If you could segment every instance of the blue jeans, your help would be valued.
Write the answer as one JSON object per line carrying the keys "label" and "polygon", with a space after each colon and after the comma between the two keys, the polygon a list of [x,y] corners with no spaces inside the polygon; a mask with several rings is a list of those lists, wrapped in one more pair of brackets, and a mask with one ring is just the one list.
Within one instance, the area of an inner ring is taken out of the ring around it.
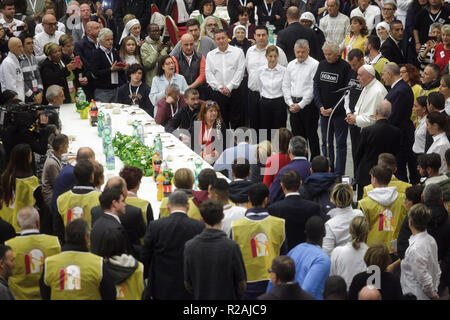
{"label": "blue jeans", "polygon": [[97,102],[110,103],[115,102],[116,100],[116,89],[102,89],[96,88],[95,90],[94,97]]}
{"label": "blue jeans", "polygon": [[[346,143],[348,131],[348,126],[345,120],[345,115],[337,115],[335,113],[331,119],[331,122],[328,136],[331,137],[329,144],[329,148],[330,154],[329,153],[330,165],[331,169],[339,176],[345,174],[347,147]],[[321,114],[320,118],[320,122],[322,138],[322,152],[324,156],[328,156],[328,151],[326,146],[327,142],[327,129],[329,117],[323,117]],[[334,136],[336,139],[336,164],[334,164]]]}

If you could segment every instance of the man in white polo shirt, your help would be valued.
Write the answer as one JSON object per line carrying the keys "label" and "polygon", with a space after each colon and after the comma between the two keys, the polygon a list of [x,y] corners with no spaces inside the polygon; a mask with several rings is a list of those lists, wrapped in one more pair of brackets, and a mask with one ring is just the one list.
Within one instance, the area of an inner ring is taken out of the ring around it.
{"label": "man in white polo shirt", "polygon": [[2,92],[8,89],[17,92],[18,97],[21,101],[25,101],[24,84],[24,80],[22,72],[18,58],[23,54],[23,46],[21,40],[15,37],[11,37],[8,42],[8,47],[10,52],[0,65],[0,80]]}

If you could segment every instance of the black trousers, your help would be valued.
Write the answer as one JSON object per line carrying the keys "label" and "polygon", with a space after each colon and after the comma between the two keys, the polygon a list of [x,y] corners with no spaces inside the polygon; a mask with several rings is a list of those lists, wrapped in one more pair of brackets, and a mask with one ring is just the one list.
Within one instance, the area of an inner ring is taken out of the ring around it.
{"label": "black trousers", "polygon": [[356,165],[355,158],[357,150],[359,144],[361,128],[355,125],[349,125],[349,131],[351,140],[351,144],[353,164],[353,170],[355,176],[356,169]]}
{"label": "black trousers", "polygon": [[247,123],[246,123],[250,128],[254,129],[258,132],[259,127],[260,129],[259,122],[259,107],[260,95],[258,91],[253,91],[249,89],[248,90],[248,99],[247,118],[246,116]]}
{"label": "black trousers", "polygon": [[[290,112],[290,123],[293,135],[296,136],[302,136],[307,140],[309,144],[310,156],[310,161],[316,156],[320,155],[320,146],[318,134],[318,129],[319,111],[312,102],[304,108],[299,111],[295,113]],[[301,98],[293,98],[294,103],[297,103],[301,101]]]}
{"label": "black trousers", "polygon": [[287,107],[282,96],[274,99],[270,99],[261,97],[259,104],[259,121],[260,129],[264,129],[268,130],[267,135],[267,139],[271,142],[272,134],[271,129],[278,129],[282,127],[286,127],[287,117]]}
{"label": "black trousers", "polygon": [[408,130],[403,130],[407,132],[402,132],[401,142],[399,151],[396,156],[397,164],[397,171],[394,176],[403,181],[408,182],[408,176],[407,171],[409,171],[409,182],[412,184],[418,183],[420,179],[419,174],[417,170],[417,160],[412,149],[413,144],[414,140],[414,133],[408,132]]}
{"label": "black trousers", "polygon": [[242,103],[245,98],[244,88],[240,86],[240,87],[231,91],[231,96],[229,97],[224,95],[219,91],[212,90],[212,88],[208,87],[210,93],[209,98],[215,101],[219,104],[221,114],[227,128],[235,129],[241,126],[244,126],[245,122],[244,116],[245,116],[244,108],[247,107]]}

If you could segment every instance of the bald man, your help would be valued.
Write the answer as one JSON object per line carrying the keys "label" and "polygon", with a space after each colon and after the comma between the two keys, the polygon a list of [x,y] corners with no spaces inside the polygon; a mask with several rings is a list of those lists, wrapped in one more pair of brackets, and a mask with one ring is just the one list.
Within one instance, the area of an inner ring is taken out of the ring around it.
{"label": "bald man", "polygon": [[[414,95],[409,85],[401,78],[399,66],[393,62],[388,62],[383,68],[382,77],[386,86],[390,86],[391,88],[385,98],[392,104],[392,113],[388,120],[393,125],[401,130],[401,136],[398,138],[401,142],[399,151],[397,155],[397,171],[395,174],[398,179],[413,184],[418,183],[420,178],[417,169],[417,164],[416,157],[412,151],[412,147],[414,143],[414,136],[415,128],[411,120],[412,109],[414,102]],[[409,173],[409,179],[408,181],[407,166]]]}
{"label": "bald man", "polygon": [[[100,23],[93,21],[89,21],[86,25],[85,34],[82,39],[75,43],[74,50],[74,54],[80,57],[86,70],[93,70],[92,66],[95,64],[94,53],[98,47],[97,40],[98,35],[101,29]],[[93,88],[94,79],[91,71],[87,71],[84,76],[87,77],[88,82],[87,86],[83,87],[88,100],[89,100],[94,98],[94,86]]]}
{"label": "bald man", "polygon": [[[56,179],[54,184],[53,195],[51,202],[52,207],[56,208],[56,201],[58,196],[69,190],[73,187],[75,183],[75,179],[73,174],[74,164],[69,164],[62,169],[58,175]],[[76,159],[77,162],[83,160],[88,160],[92,162],[95,160],[95,153],[91,148],[87,147],[82,147],[78,149]]]}
{"label": "bald man", "polygon": [[382,300],[382,297],[380,291],[375,287],[371,285],[370,285],[363,287],[360,291],[358,295],[358,300]]}
{"label": "bald man", "polygon": [[176,68],[180,74],[184,76],[188,84],[189,88],[196,88],[201,90],[206,80],[205,73],[205,65],[206,61],[204,56],[198,55],[194,49],[194,37],[189,33],[187,33],[182,36],[180,40],[181,46],[181,50],[175,53],[173,56],[175,58]]}
{"label": "bald man", "polygon": [[378,103],[383,100],[387,93],[387,91],[381,82],[376,79],[375,74],[375,69],[369,65],[362,65],[357,72],[357,79],[359,83],[363,88],[361,93],[355,106],[355,113],[347,113],[346,119],[347,123],[362,128],[369,126],[375,123],[375,110]]}
{"label": "bald man", "polygon": [[64,33],[55,29],[57,29],[57,21],[55,16],[51,14],[45,14],[42,20],[42,23],[44,30],[43,32],[39,33],[34,36],[34,48],[36,59],[40,62],[46,59],[46,55],[44,53],[44,46],[50,42],[59,43],[59,39]]}
{"label": "bald man", "polygon": [[[134,257],[138,257],[141,250],[141,243],[140,239],[145,235],[146,226],[141,209],[132,205],[126,204],[124,213],[118,216],[121,226],[125,230],[129,243],[130,249]],[[91,222],[92,228],[92,234],[96,233],[100,233],[103,231],[98,231],[105,228],[104,223],[105,214],[107,210],[106,210],[100,206],[95,206],[91,212],[92,218]],[[104,192],[109,189],[114,188],[118,188],[122,190],[123,201],[126,201],[128,190],[125,180],[119,176],[115,176],[108,180],[104,188]],[[153,221],[153,213],[151,210],[151,216],[149,217],[149,221]],[[92,243],[92,250],[96,250],[94,243]]]}
{"label": "bald man", "polygon": [[15,37],[11,37],[8,42],[8,46],[10,53],[3,61],[0,66],[0,80],[2,92],[9,89],[17,93],[18,97],[21,101],[25,101],[25,97],[24,80],[22,71],[20,65],[19,58],[24,52],[22,43],[20,39]]}

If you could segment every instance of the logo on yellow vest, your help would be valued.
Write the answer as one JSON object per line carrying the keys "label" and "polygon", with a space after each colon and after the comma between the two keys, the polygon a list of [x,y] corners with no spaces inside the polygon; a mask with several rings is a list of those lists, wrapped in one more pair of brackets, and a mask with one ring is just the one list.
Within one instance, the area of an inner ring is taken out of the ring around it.
{"label": "logo on yellow vest", "polygon": [[84,218],[84,210],[80,207],[76,207],[72,208],[69,208],[67,212],[67,223],[68,223],[76,219],[83,218]]}
{"label": "logo on yellow vest", "polygon": [[43,265],[45,257],[43,252],[39,249],[32,249],[32,250],[24,255],[25,273],[26,275],[40,273]]}
{"label": "logo on yellow vest", "polygon": [[60,270],[60,290],[81,290],[81,274],[79,266],[73,265],[71,265],[63,269]]}
{"label": "logo on yellow vest", "polygon": [[379,213],[379,231],[395,231],[395,228],[392,210],[386,209],[385,210]]}
{"label": "logo on yellow vest", "polygon": [[117,294],[116,298],[119,299],[126,299],[126,287],[125,283],[120,284],[122,285],[117,285],[116,288]]}
{"label": "logo on yellow vest", "polygon": [[263,233],[258,233],[255,237],[251,238],[251,240],[252,258],[264,256],[269,256],[269,242],[267,236]]}

